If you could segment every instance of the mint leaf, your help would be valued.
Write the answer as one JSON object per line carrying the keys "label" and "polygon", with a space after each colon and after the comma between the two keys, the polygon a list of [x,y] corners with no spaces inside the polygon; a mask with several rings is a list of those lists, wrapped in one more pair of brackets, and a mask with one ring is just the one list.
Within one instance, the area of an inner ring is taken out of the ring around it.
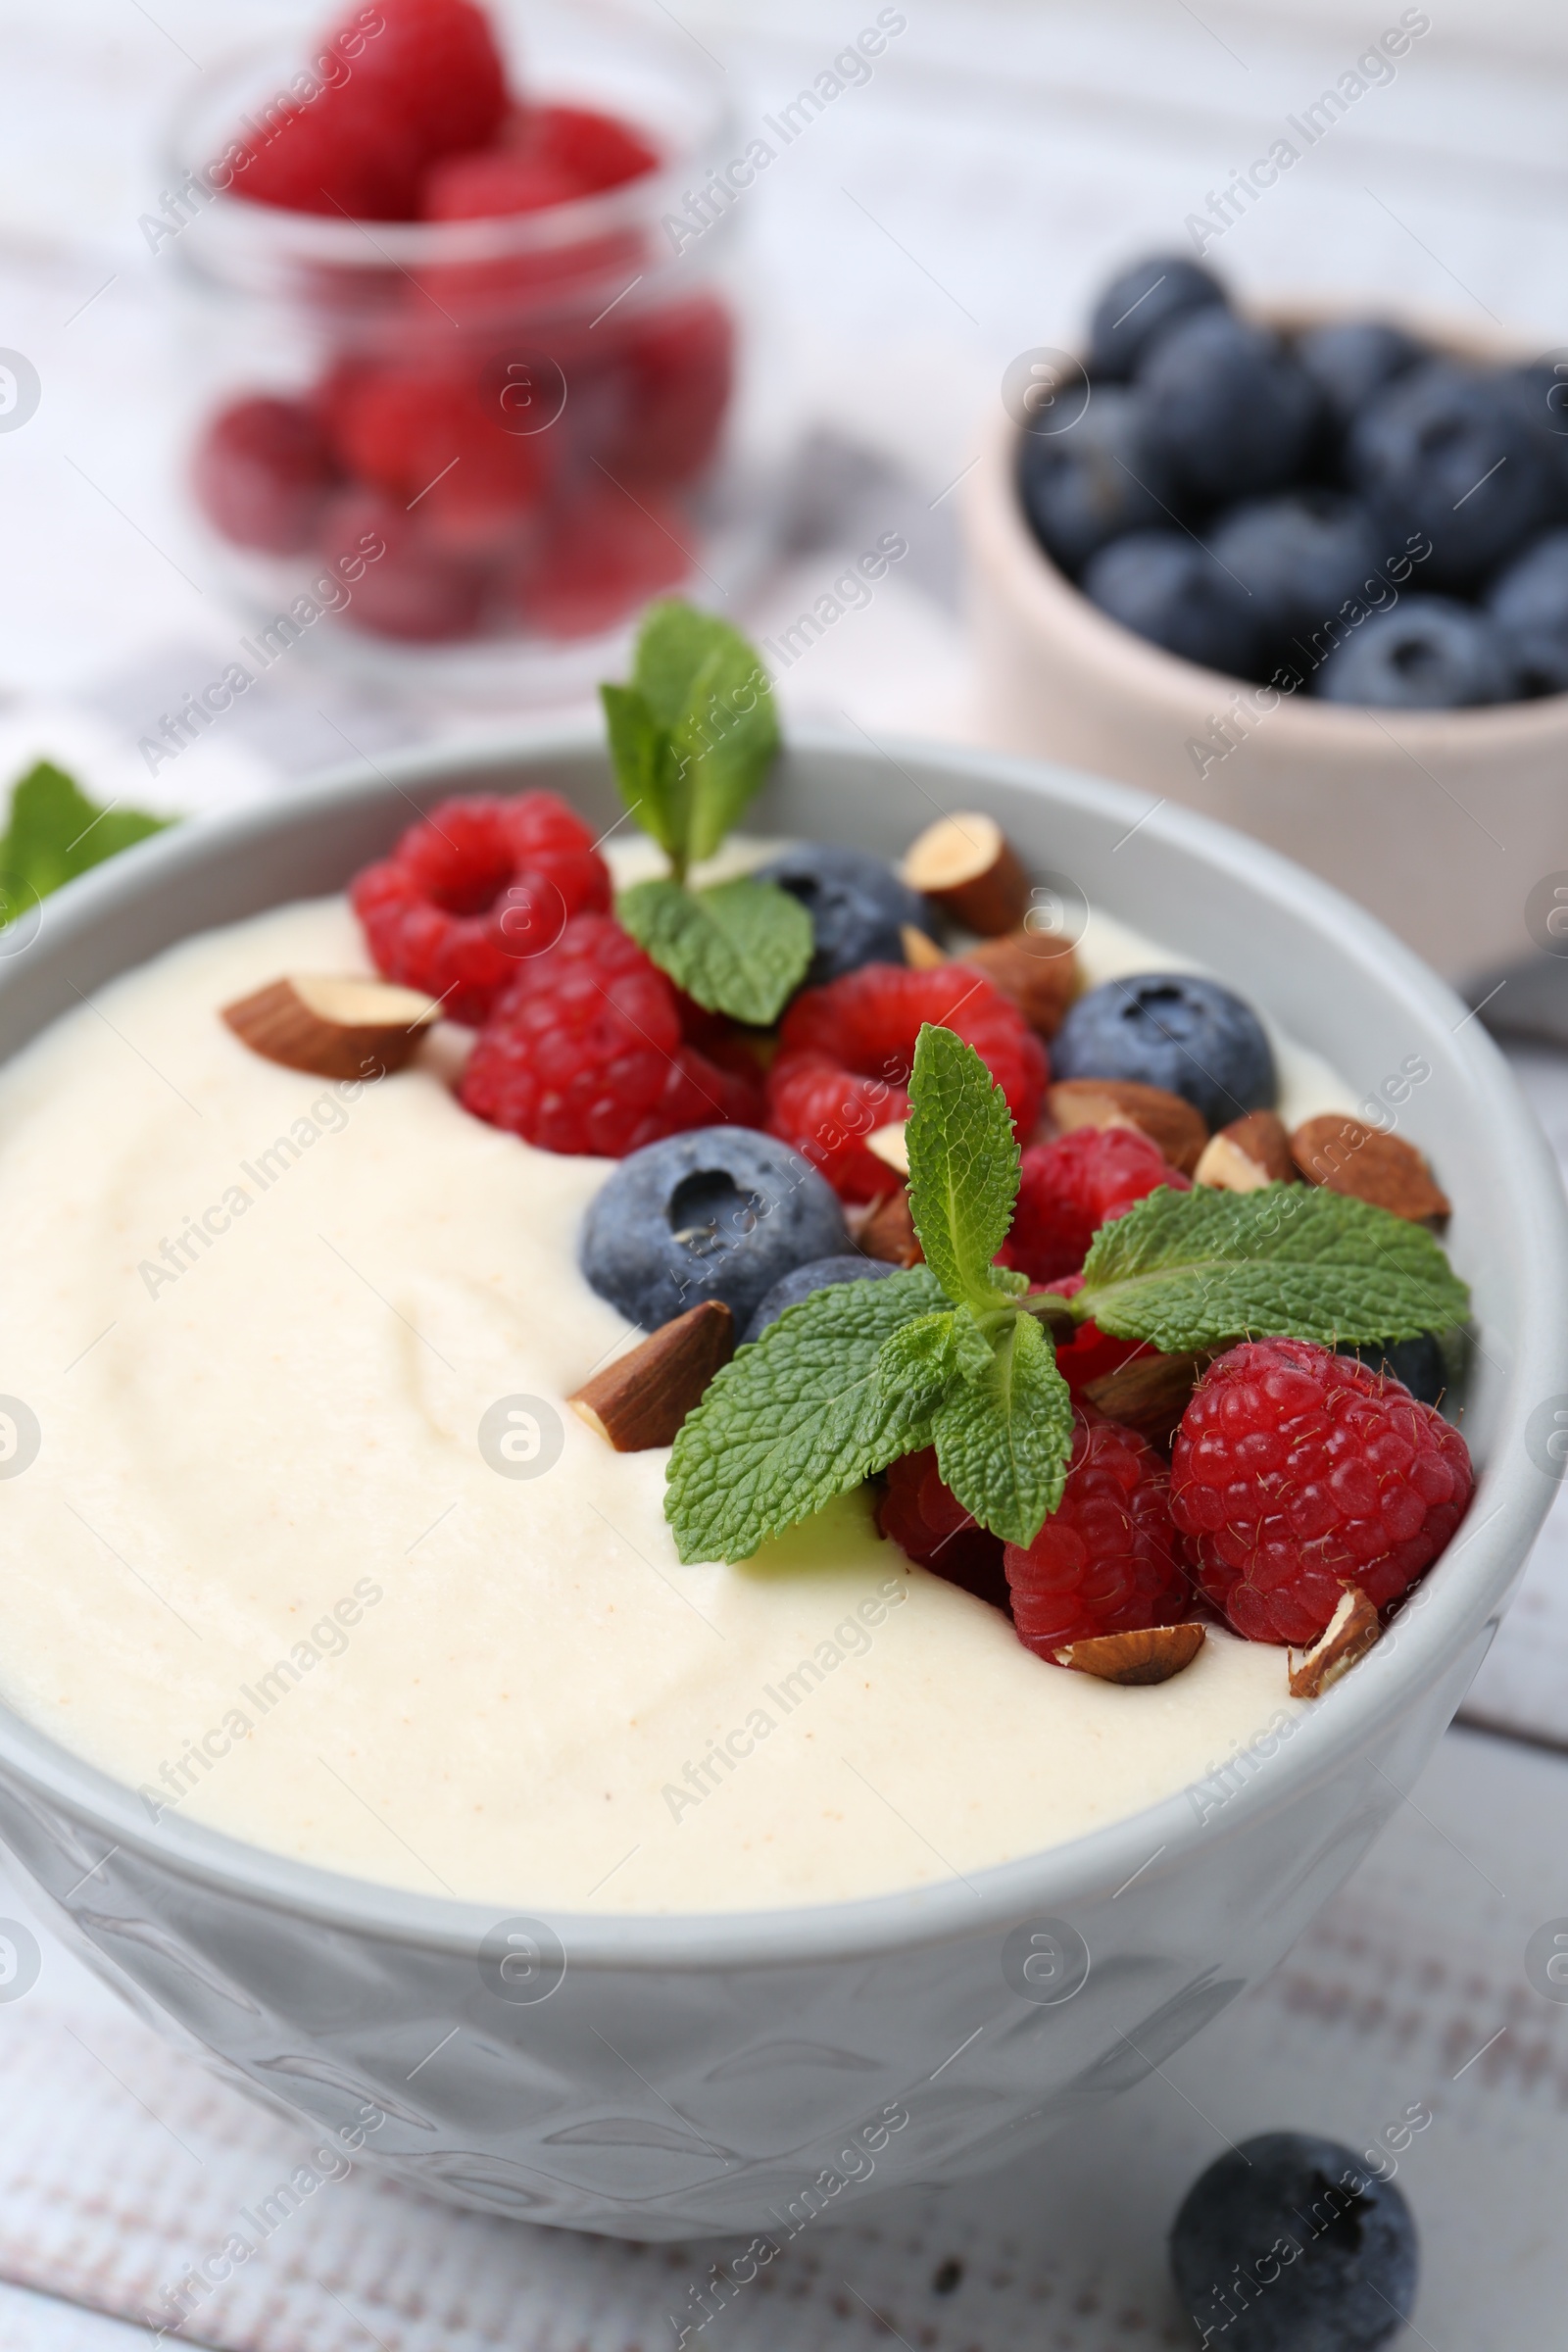
{"label": "mint leaf", "polygon": [[831,1286],[791,1308],[753,1345],[744,1346],[716,1377],[679,1433],[668,1464],[665,1510],[683,1562],[748,1559],[761,1544],[898,1458],[929,1442],[929,1409],[919,1400],[889,1390],[878,1375],[882,1347],[901,1328],[949,1306],[930,1271],[922,1266],[884,1279]]}
{"label": "mint leaf", "polygon": [[1026,1546],[1060,1501],[1072,1441],[1072,1397],[1039,1324],[1015,1312],[994,1343],[991,1365],[978,1381],[956,1385],[933,1414],[932,1429],[942,1478],[978,1522],[1006,1542]]}
{"label": "mint leaf", "polygon": [[883,1389],[911,1399],[935,1400],[952,1385],[958,1370],[954,1310],[924,1316],[900,1328],[882,1346],[878,1360],[878,1377]]}
{"label": "mint leaf", "polygon": [[[778,748],[778,717],[760,654],[729,624],[679,601],[652,607],[639,634],[631,683],[649,719],[665,741],[672,778],[679,788],[679,825],[670,825],[671,840],[653,834],[669,853],[678,876],[715,851],[760,785]],[[675,796],[661,794],[661,814]],[[617,755],[612,716],[612,755]]]}
{"label": "mint leaf", "polygon": [[926,1023],[917,1037],[909,1089],[910,1110],[906,1128],[910,1212],[927,1261],[952,1298],[983,1310],[1000,1304],[990,1265],[1007,1234],[1019,1179],[1020,1157],[1007,1100],[977,1053],[951,1030]]}
{"label": "mint leaf", "polygon": [[768,1026],[775,1020],[804,976],[814,949],[810,914],[793,896],[772,884],[742,878],[696,893],[665,877],[634,885],[616,899],[618,918],[657,964],[703,1006],[756,1026]]}
{"label": "mint leaf", "polygon": [[1244,1196],[1198,1186],[1186,1194],[1162,1188],[1098,1233],[1084,1267],[1084,1288],[1069,1301],[1073,1314],[1119,1338],[1150,1340],[1161,1352],[1179,1353],[1246,1335],[1290,1335],[1333,1346],[1410,1338],[1463,1321],[1470,1296],[1428,1230],[1355,1199],[1308,1186],[1281,1184]]}
{"label": "mint leaf", "polygon": [[88,798],[66,772],[43,760],[14,787],[9,830],[0,843],[0,883],[8,905],[17,910],[170,824],[171,819],[111,804],[106,809]]}
{"label": "mint leaf", "polygon": [[636,813],[644,828],[673,859],[683,858],[688,829],[687,789],[666,731],[658,724],[645,698],[635,688],[606,683],[600,687],[612,766],[627,810]]}

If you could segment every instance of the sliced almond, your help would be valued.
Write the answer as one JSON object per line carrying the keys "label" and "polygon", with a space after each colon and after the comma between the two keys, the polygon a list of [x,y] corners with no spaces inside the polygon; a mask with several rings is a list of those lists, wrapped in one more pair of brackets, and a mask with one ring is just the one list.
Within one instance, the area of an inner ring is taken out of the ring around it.
{"label": "sliced almond", "polygon": [[1374,1645],[1382,1630],[1378,1611],[1360,1588],[1348,1584],[1323,1636],[1304,1651],[1289,1650],[1288,1659],[1290,1695],[1311,1699],[1320,1696]]}
{"label": "sliced almond", "polygon": [[1104,1415],[1133,1429],[1155,1445],[1165,1445],[1182,1419],[1199,1379],[1218,1350],[1207,1349],[1168,1355],[1153,1353],[1132,1357],[1111,1372],[1084,1386],[1087,1400]]}
{"label": "sliced almond", "polygon": [[900,1187],[877,1203],[860,1223],[857,1235],[858,1248],[868,1257],[907,1268],[923,1262],[923,1252],[913,1226],[906,1188]]}
{"label": "sliced almond", "polygon": [[961,812],[938,820],[917,837],[903,859],[902,874],[907,886],[930,898],[969,929],[989,938],[1019,927],[1031,901],[1028,875],[996,820],[980,812]]}
{"label": "sliced almond", "polygon": [[1109,1682],[1127,1686],[1146,1686],[1165,1682],[1191,1665],[1205,1642],[1205,1628],[1200,1621],[1089,1638],[1066,1645],[1052,1652],[1054,1663]]}
{"label": "sliced almond", "polygon": [[960,960],[984,972],[997,988],[1015,1003],[1031,1026],[1047,1040],[1054,1036],[1082,982],[1073,948],[1044,934],[1036,934],[1021,926],[967,951]]}
{"label": "sliced almond", "polygon": [[630,1452],[670,1446],[718,1370],[732,1357],[735,1346],[734,1318],[727,1303],[710,1298],[665,1324],[632,1350],[599,1371],[568,1401],[579,1416],[617,1451]]}
{"label": "sliced almond", "polygon": [[872,1131],[865,1139],[866,1149],[902,1177],[908,1178],[908,1160],[906,1122],[901,1120],[888,1123]]}
{"label": "sliced almond", "polygon": [[1047,1114],[1063,1133],[1087,1126],[1096,1128],[1132,1127],[1147,1135],[1169,1164],[1190,1176],[1197,1167],[1207,1139],[1207,1126],[1196,1108],[1173,1092],[1136,1082],[1102,1079],[1062,1080],[1047,1089]]}
{"label": "sliced almond", "polygon": [[1402,1139],[1371,1129],[1349,1114],[1327,1113],[1304,1122],[1289,1139],[1293,1158],[1302,1177],[1327,1189],[1363,1200],[1412,1222],[1443,1220],[1450,1214],[1450,1203],[1432,1179],[1423,1154]]}
{"label": "sliced almond", "polygon": [[912,968],[935,968],[950,960],[948,954],[924,931],[914,924],[901,925],[901,936],[904,948],[906,963]]}
{"label": "sliced almond", "polygon": [[1217,1132],[1209,1141],[1194,1172],[1198,1184],[1244,1193],[1260,1189],[1271,1183],[1290,1181],[1296,1176],[1288,1137],[1283,1124],[1272,1111],[1262,1110],[1250,1113]]}
{"label": "sliced almond", "polygon": [[379,980],[330,975],[297,975],[280,979],[222,1008],[221,1018],[251,1051],[284,1066],[335,1079],[376,1077],[401,1068],[409,1061],[423,1032],[440,1017],[440,1005],[424,994]]}

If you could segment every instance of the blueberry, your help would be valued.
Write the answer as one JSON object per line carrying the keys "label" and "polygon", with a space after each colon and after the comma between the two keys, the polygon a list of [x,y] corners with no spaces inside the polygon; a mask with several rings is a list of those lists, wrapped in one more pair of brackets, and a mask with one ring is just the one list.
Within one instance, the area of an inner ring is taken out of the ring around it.
{"label": "blueberry", "polygon": [[1090,561],[1081,583],[1086,595],[1111,617],[1168,652],[1237,677],[1255,674],[1264,642],[1248,594],[1198,541],[1178,531],[1136,531],[1106,547]]}
{"label": "blueberry", "polygon": [[1373,2352],[1400,2331],[1414,2305],[1419,2263],[1417,2233],[1406,2200],[1392,2180],[1372,2179],[1352,2150],[1326,2139],[1291,2132],[1271,2132],[1251,2138],[1213,2163],[1189,2189],[1172,2227],[1168,2253],[1177,2293],[1206,2345],[1223,2342],[1227,2352]]}
{"label": "blueberry", "polygon": [[1023,507],[1038,539],[1056,564],[1074,578],[1097,550],[1130,531],[1155,529],[1168,523],[1179,496],[1162,464],[1145,447],[1139,395],[1122,387],[1097,387],[1076,426],[1052,437],[1025,433],[1019,442],[1019,488]]}
{"label": "blueberry", "polygon": [[1370,617],[1333,649],[1314,680],[1314,692],[1328,701],[1387,709],[1451,709],[1512,700],[1517,686],[1502,636],[1490,616],[1455,601],[1430,596],[1413,598]]}
{"label": "blueberry", "polygon": [[1560,517],[1564,505],[1563,482],[1528,416],[1517,384],[1502,376],[1475,373],[1446,361],[1430,361],[1396,379],[1373,399],[1353,422],[1347,447],[1347,466],[1351,481],[1395,528],[1430,539],[1432,553],[1423,559],[1422,578],[1437,588],[1468,589],[1524,547],[1532,535]]}
{"label": "blueberry", "polygon": [[820,986],[870,961],[905,963],[904,925],[932,932],[932,913],[925,900],[906,886],[884,862],[868,854],[825,844],[803,843],[759,868],[757,879],[773,882],[798,899],[811,916],[816,948],[803,986]]}
{"label": "blueberry", "polygon": [[1152,451],[1166,462],[1177,481],[1197,498],[1211,501],[1256,495],[1287,486],[1298,473],[1310,453],[1322,416],[1322,399],[1311,376],[1279,337],[1225,311],[1210,309],[1196,313],[1160,336],[1139,370],[1139,387],[1146,404],[1145,435]]}
{"label": "blueberry", "polygon": [[1310,488],[1236,506],[1218,519],[1207,539],[1214,558],[1250,594],[1254,615],[1268,644],[1286,657],[1306,652],[1291,641],[1310,639],[1362,587],[1379,563],[1380,543],[1371,516],[1361,502],[1334,490]]}
{"label": "blueberry", "polygon": [[748,1343],[756,1341],[789,1308],[821,1289],[857,1281],[881,1279],[899,1270],[894,1264],[853,1252],[814,1260],[795,1268],[767,1291],[744,1331],[743,1338]]}
{"label": "blueberry", "polygon": [[1199,309],[1226,306],[1226,292],[1212,274],[1182,255],[1153,255],[1122,270],[1108,283],[1092,312],[1089,368],[1096,378],[1123,379],[1131,375],[1154,340],[1176,320]]}
{"label": "blueberry", "polygon": [[1419,1401],[1439,1406],[1450,1384],[1442,1345],[1436,1334],[1425,1333],[1412,1340],[1376,1343],[1343,1349],[1374,1370],[1385,1370],[1405,1386]]}
{"label": "blueberry", "polygon": [[744,1330],[766,1293],[785,1275],[805,1263],[848,1252],[851,1245],[840,1202],[820,1173],[781,1142],[748,1128],[722,1126],[686,1132],[637,1151],[620,1163],[589,1204],[579,1257],[590,1287],[647,1333],[709,1298],[730,1305],[738,1330]]}
{"label": "blueberry", "polygon": [[1561,528],[1544,533],[1494,580],[1486,598],[1487,606],[1507,642],[1520,684],[1527,694],[1568,691],[1568,529]]}
{"label": "blueberry", "polygon": [[1342,320],[1311,328],[1297,338],[1295,348],[1302,366],[1318,386],[1333,423],[1343,430],[1381,388],[1430,355],[1422,344],[1399,328],[1379,320]]}
{"label": "blueberry", "polygon": [[1196,1107],[1212,1128],[1225,1125],[1247,1111],[1274,1104],[1277,1073],[1268,1040],[1251,1007],[1217,981],[1190,973],[1145,973],[1107,982],[1081,996],[1069,1010],[1050,1050],[1054,1075],[1059,1079],[1103,1077],[1144,1082],[1179,1095]]}

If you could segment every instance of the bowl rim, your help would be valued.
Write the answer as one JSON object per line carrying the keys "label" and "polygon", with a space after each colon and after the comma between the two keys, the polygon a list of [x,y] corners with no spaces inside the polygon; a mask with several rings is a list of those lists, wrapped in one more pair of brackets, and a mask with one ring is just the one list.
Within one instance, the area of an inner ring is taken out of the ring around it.
{"label": "bowl rim", "polygon": [[[110,1843],[77,1884],[85,1885],[117,1850],[242,1904],[436,1954],[470,1957],[499,1920],[544,1919],[575,1967],[705,1972],[870,1955],[998,1932],[1025,1917],[1058,1916],[1138,1879],[1152,1886],[1182,1868],[1206,1834],[1187,1788],[1117,1822],[1004,1863],[876,1896],[723,1912],[504,1911],[498,1902],[432,1896],[310,1863],[171,1813],[154,1825],[140,1796],[0,1702],[0,1772],[45,1809],[63,1809]],[[1008,787],[1138,828],[1152,842],[1200,858],[1242,890],[1288,902],[1325,936],[1376,955],[1391,998],[1452,1030],[1475,1116],[1494,1139],[1505,1215],[1532,1236],[1536,1278],[1525,1287],[1507,1387],[1536,1398],[1568,1391],[1568,1325],[1557,1304],[1568,1292],[1568,1203],[1548,1146],[1496,1047],[1443,980],[1369,913],[1293,862],[1231,828],[1177,806],[1148,809],[1146,795],[1076,770],[959,745],[894,739],[872,749],[825,729],[791,728],[789,760],[881,770],[888,761],[947,765],[956,787]],[[1268,1818],[1396,1735],[1399,1723],[1494,1625],[1556,1489],[1528,1459],[1518,1420],[1503,1414],[1465,1527],[1445,1558],[1480,1552],[1464,1580],[1439,1575],[1422,1585],[1371,1656],[1299,1721],[1280,1769],[1254,1776],[1225,1802],[1222,1835]],[[284,835],[297,819],[372,807],[385,809],[389,839],[425,803],[456,789],[526,789],[533,766],[604,766],[602,733],[589,724],[516,731],[386,756],[368,778],[362,766],[334,769],[278,801],[190,820],[111,860],[54,894],[50,925],[67,951],[151,880],[200,876]]]}
{"label": "bowl rim", "polygon": [[[1303,692],[1288,693],[1198,663],[1151,643],[1099,610],[1038,543],[1024,516],[1016,486],[1018,455],[1026,431],[1000,403],[966,491],[963,508],[975,558],[1002,586],[1032,633],[1057,639],[1102,687],[1188,727],[1200,702],[1221,717],[1227,705],[1269,693],[1268,725],[1302,755],[1385,754],[1391,742],[1417,760],[1456,752],[1467,760],[1512,755],[1568,741],[1568,692],[1491,706],[1462,707],[1451,710],[1389,710],[1326,703]],[[1532,358],[1521,338],[1413,307],[1380,304],[1376,315],[1455,357],[1498,365]],[[1281,297],[1233,303],[1236,313],[1286,333],[1367,315],[1322,299]]]}

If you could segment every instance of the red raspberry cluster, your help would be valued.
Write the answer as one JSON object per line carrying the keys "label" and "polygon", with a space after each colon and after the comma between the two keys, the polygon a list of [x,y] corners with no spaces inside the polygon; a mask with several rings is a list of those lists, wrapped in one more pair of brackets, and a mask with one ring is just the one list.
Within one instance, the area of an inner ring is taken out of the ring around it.
{"label": "red raspberry cluster", "polygon": [[935,1448],[929,1447],[892,1463],[877,1509],[878,1532],[901,1547],[909,1558],[995,1606],[1007,1608],[1007,1588],[1001,1540],[980,1526],[941,1480]]}
{"label": "red raspberry cluster", "polygon": [[[678,496],[711,465],[730,397],[734,332],[727,309],[705,292],[603,306],[650,266],[638,228],[607,228],[591,217],[537,249],[431,264],[398,281],[397,308],[370,339],[347,319],[344,350],[303,396],[242,396],[213,416],[194,455],[194,490],[210,521],[231,543],[275,556],[315,554],[354,582],[349,611],[356,624],[404,640],[438,641],[521,628],[562,639],[599,632],[687,574],[689,536]],[[350,217],[457,222],[531,214],[601,195],[652,172],[661,159],[632,126],[581,107],[512,104],[487,18],[468,0],[377,0],[378,32],[348,17],[326,44],[342,74],[309,99],[289,99],[230,149],[235,193],[270,207]],[[439,309],[461,331],[431,336]]]}
{"label": "red raspberry cluster", "polygon": [[1193,1591],[1172,1518],[1168,1468],[1144,1438],[1122,1425],[1079,1408],[1074,1411],[1072,1449],[1062,1501],[1027,1547],[1008,1544],[1004,1554],[1015,1627],[1024,1644],[1045,1658],[1069,1642],[1108,1634],[1181,1622],[1191,1613]]}
{"label": "red raspberry cluster", "polygon": [[1191,1180],[1169,1165],[1151,1139],[1132,1128],[1083,1128],[1024,1151],[1014,1219],[1001,1261],[1045,1285],[1081,1268],[1096,1231],[1161,1186],[1189,1191]]}
{"label": "red raspberry cluster", "polygon": [[920,969],[873,962],[795,999],[784,1018],[767,1087],[767,1127],[819,1167],[845,1200],[872,1201],[892,1189],[889,1165],[866,1148],[865,1139],[879,1127],[907,1117],[907,1083],[920,1027],[927,1022],[948,1027],[975,1049],[1007,1098],[1018,1133],[1027,1136],[1038,1119],[1050,1072],[1045,1048],[1017,1007],[978,971],[959,964]]}
{"label": "red raspberry cluster", "polygon": [[1277,1339],[1239,1346],[1217,1361],[1200,1385],[1176,1437],[1172,1461],[1172,1507],[1206,1596],[1239,1633],[1251,1640],[1306,1644],[1324,1631],[1348,1584],[1356,1584],[1379,1608],[1401,1596],[1446,1546],[1469,1504],[1474,1479],[1465,1441],[1434,1408],[1416,1401],[1399,1382],[1307,1341]]}

